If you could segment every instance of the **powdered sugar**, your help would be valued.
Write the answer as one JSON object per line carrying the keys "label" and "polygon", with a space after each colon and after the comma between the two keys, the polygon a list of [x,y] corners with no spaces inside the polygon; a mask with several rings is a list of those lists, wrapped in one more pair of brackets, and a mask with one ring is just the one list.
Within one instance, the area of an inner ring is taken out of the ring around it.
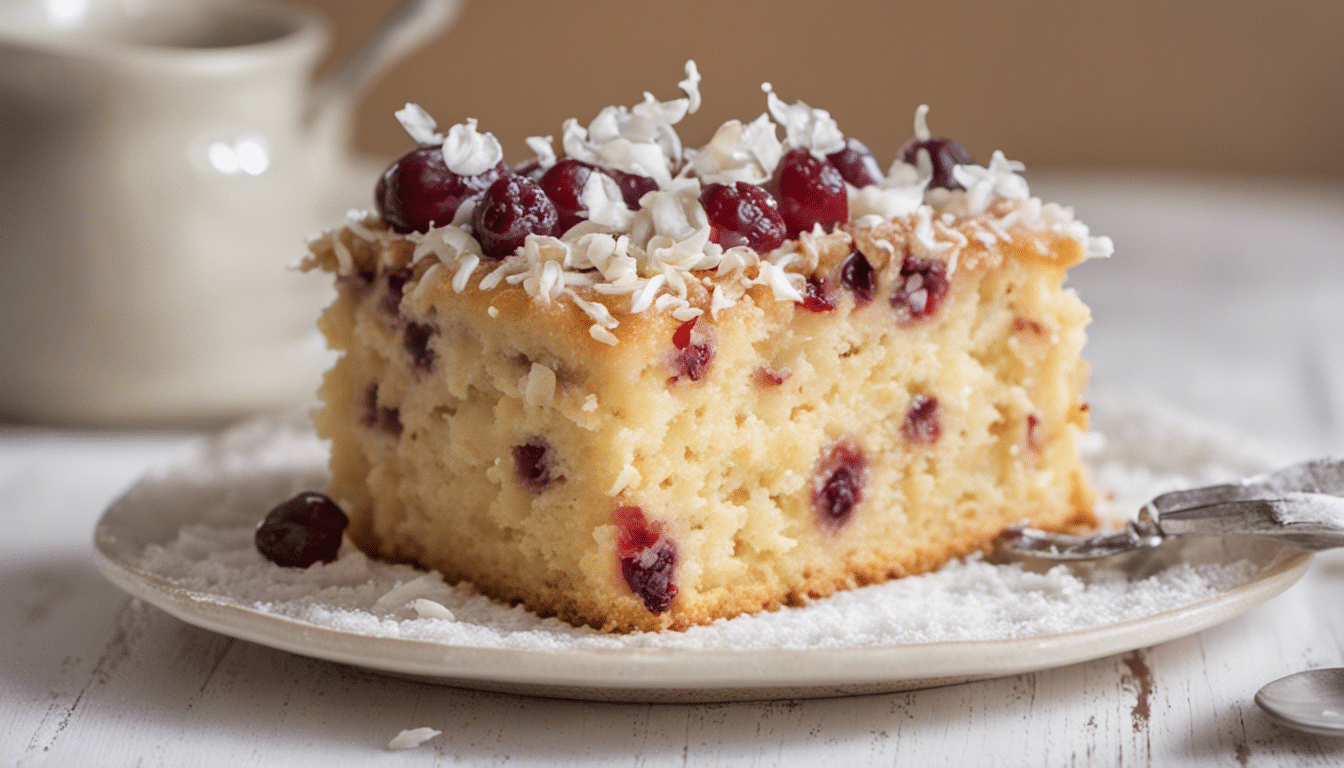
{"label": "powdered sugar", "polygon": [[[1255,578],[1266,564],[1192,551],[1187,562],[1173,562],[1152,572],[1132,572],[1107,564],[1059,566],[1043,571],[969,558],[932,573],[845,592],[795,608],[737,618],[679,632],[608,635],[548,619],[488,599],[467,586],[449,586],[433,573],[371,560],[347,542],[336,561],[303,569],[283,569],[262,559],[252,544],[254,525],[272,502],[304,487],[320,486],[326,448],[303,426],[273,421],[253,424],[204,446],[149,479],[131,495],[142,505],[182,503],[188,491],[199,510],[170,540],[144,548],[136,567],[209,601],[221,602],[330,629],[374,637],[419,640],[453,646],[542,650],[569,648],[628,648],[735,649],[858,647],[1034,637],[1108,625],[1185,607]],[[1264,470],[1267,461],[1230,439],[1129,406],[1105,405],[1112,410],[1102,427],[1108,439],[1092,441],[1093,478],[1103,494],[1101,516],[1116,524],[1158,491]]]}

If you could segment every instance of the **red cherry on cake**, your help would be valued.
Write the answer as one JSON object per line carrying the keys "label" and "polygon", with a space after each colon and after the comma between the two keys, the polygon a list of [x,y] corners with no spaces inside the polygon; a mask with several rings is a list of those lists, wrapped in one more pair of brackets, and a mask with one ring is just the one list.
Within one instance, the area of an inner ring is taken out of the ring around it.
{"label": "red cherry on cake", "polygon": [[913,443],[928,445],[936,443],[941,435],[942,429],[937,396],[916,395],[911,400],[902,428],[902,432],[906,439]]}
{"label": "red cherry on cake", "polygon": [[821,457],[813,482],[812,503],[821,524],[831,531],[837,530],[849,521],[855,509],[863,499],[865,487],[868,480],[868,460],[865,453],[852,440],[845,438],[828,448]]}
{"label": "red cherry on cake", "polygon": [[524,244],[527,235],[532,234],[553,236],[559,234],[557,207],[537,183],[523,177],[507,175],[492,183],[474,209],[472,219],[473,233],[480,244],[484,255],[490,258],[502,258],[513,253]]}
{"label": "red cherry on cake", "polygon": [[828,155],[827,159],[836,167],[845,181],[857,187],[863,187],[877,184],[885,177],[872,153],[863,143],[853,138],[848,138],[843,149]]}
{"label": "red cherry on cake", "polygon": [[801,305],[812,312],[825,312],[833,310],[837,304],[831,295],[826,279],[815,275],[808,278],[805,283]]}
{"label": "red cherry on cake", "polygon": [[442,226],[451,223],[462,202],[486,189],[497,179],[510,172],[502,162],[480,174],[472,176],[458,175],[447,168],[439,146],[421,146],[403,155],[386,169],[376,185],[375,204],[379,215],[396,231],[404,234],[412,231],[425,232],[433,225]]}
{"label": "red cherry on cake", "polygon": [[621,192],[623,200],[629,210],[640,210],[639,202],[643,195],[659,188],[657,182],[649,177],[613,169],[604,169],[605,173],[615,180]]}
{"label": "red cherry on cake", "polygon": [[677,549],[675,541],[665,534],[663,521],[648,521],[642,509],[638,506],[628,505],[619,508],[612,514],[617,528],[617,555],[623,576],[630,590],[641,599],[647,610],[654,614],[660,614],[666,611],[679,591],[673,580],[677,559]]}
{"label": "red cherry on cake", "polygon": [[257,527],[254,539],[256,548],[267,559],[280,566],[305,568],[319,562],[330,562],[335,560],[349,519],[336,503],[322,493],[305,491],[277,505]]}
{"label": "red cherry on cake", "polygon": [[903,324],[927,318],[938,310],[950,286],[946,264],[939,260],[909,257],[904,260],[900,269],[896,287],[891,296],[891,304],[897,313],[898,322]]}
{"label": "red cherry on cake", "polygon": [[596,168],[592,164],[570,158],[566,158],[558,162],[545,172],[538,181],[541,188],[554,204],[557,210],[559,232],[564,232],[586,217],[578,214],[586,208],[581,199],[582,191],[589,178]]}
{"label": "red cherry on cake", "polygon": [[918,155],[921,150],[928,153],[932,167],[932,176],[929,187],[953,190],[965,189],[953,176],[953,168],[957,165],[966,165],[974,163],[968,151],[951,139],[936,137],[923,139],[911,139],[900,149],[899,156],[903,162],[912,165],[918,165]]}
{"label": "red cherry on cake", "polygon": [[784,221],[775,200],[762,187],[740,181],[731,185],[716,183],[707,184],[701,192],[699,202],[706,212],[710,227],[710,239],[726,248],[745,245],[760,253],[769,252],[783,243],[786,234]]}
{"label": "red cherry on cake", "polygon": [[862,252],[854,248],[851,253],[840,266],[840,285],[854,293],[856,304],[868,302],[872,299],[877,287],[877,274]]}
{"label": "red cherry on cake", "polygon": [[817,157],[805,148],[795,148],[784,154],[776,168],[771,182],[789,237],[795,237],[799,232],[810,230],[818,223],[827,231],[849,219],[848,196],[843,177],[838,169],[828,161]]}

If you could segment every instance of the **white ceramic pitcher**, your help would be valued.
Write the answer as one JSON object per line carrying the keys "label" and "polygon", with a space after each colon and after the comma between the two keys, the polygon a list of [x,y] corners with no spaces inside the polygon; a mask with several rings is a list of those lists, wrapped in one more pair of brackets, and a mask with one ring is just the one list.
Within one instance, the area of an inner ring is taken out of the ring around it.
{"label": "white ceramic pitcher", "polygon": [[313,324],[329,290],[321,279],[290,268],[303,256],[306,237],[338,223],[346,207],[369,205],[373,178],[353,173],[346,146],[352,99],[362,85],[404,53],[442,31],[456,14],[456,0],[409,1],[360,53],[322,84],[310,79],[329,36],[323,19],[293,6],[225,0],[0,0],[0,383],[0,417],[103,424],[202,422],[311,399],[327,357]]}

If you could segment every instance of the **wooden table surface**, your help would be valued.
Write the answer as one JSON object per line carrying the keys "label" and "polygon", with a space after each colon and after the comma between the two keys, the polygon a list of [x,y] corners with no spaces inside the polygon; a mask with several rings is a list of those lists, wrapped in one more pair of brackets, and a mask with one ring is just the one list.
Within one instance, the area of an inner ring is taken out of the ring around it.
{"label": "wooden table surface", "polygon": [[[914,765],[1334,766],[1344,764],[1344,740],[1298,734],[1272,724],[1251,699],[1261,684],[1300,669],[1344,664],[1344,551],[1318,556],[1305,578],[1281,596],[1223,625],[1163,645],[1060,669],[910,693],[821,700],[703,705],[594,704],[481,693],[405,681],[289,654],[197,629],[127,597],[97,574],[90,553],[91,530],[103,507],[150,465],[176,451],[192,433],[98,432],[11,426],[0,432],[0,687],[0,765],[116,766],[545,765]],[[1097,386],[1161,400],[1244,432],[1294,458],[1344,450],[1344,188],[1220,181],[1095,177],[1037,180],[1036,191],[1075,202],[1086,221],[1118,242],[1115,259],[1082,265],[1072,277],[1096,315],[1090,351]],[[444,733],[410,752],[389,752],[386,743],[401,730],[422,725]]]}

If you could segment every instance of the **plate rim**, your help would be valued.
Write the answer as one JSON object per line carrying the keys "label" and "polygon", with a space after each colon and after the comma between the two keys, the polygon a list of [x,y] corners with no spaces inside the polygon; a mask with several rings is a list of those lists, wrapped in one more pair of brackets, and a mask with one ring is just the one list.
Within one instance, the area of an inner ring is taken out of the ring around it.
{"label": "plate rim", "polygon": [[[907,690],[1056,668],[1117,654],[1188,636],[1242,614],[1288,589],[1307,572],[1313,553],[1297,551],[1266,567],[1250,580],[1203,599],[1151,615],[1067,632],[1016,638],[833,648],[702,649],[682,648],[573,648],[552,650],[451,645],[409,638],[384,638],[315,625],[284,616],[257,611],[223,598],[183,588],[122,561],[106,551],[101,537],[95,538],[95,561],[101,573],[121,589],[194,626],[291,653],[382,672],[465,687],[516,689],[566,697],[644,701],[664,700],[670,691],[693,697],[697,691],[740,691],[731,700],[769,699],[771,691],[795,696],[848,694],[855,687],[878,690]],[[354,647],[371,644],[379,647],[378,653]],[[912,676],[912,661],[919,661],[920,674]],[[765,666],[787,672],[764,671]]]}

